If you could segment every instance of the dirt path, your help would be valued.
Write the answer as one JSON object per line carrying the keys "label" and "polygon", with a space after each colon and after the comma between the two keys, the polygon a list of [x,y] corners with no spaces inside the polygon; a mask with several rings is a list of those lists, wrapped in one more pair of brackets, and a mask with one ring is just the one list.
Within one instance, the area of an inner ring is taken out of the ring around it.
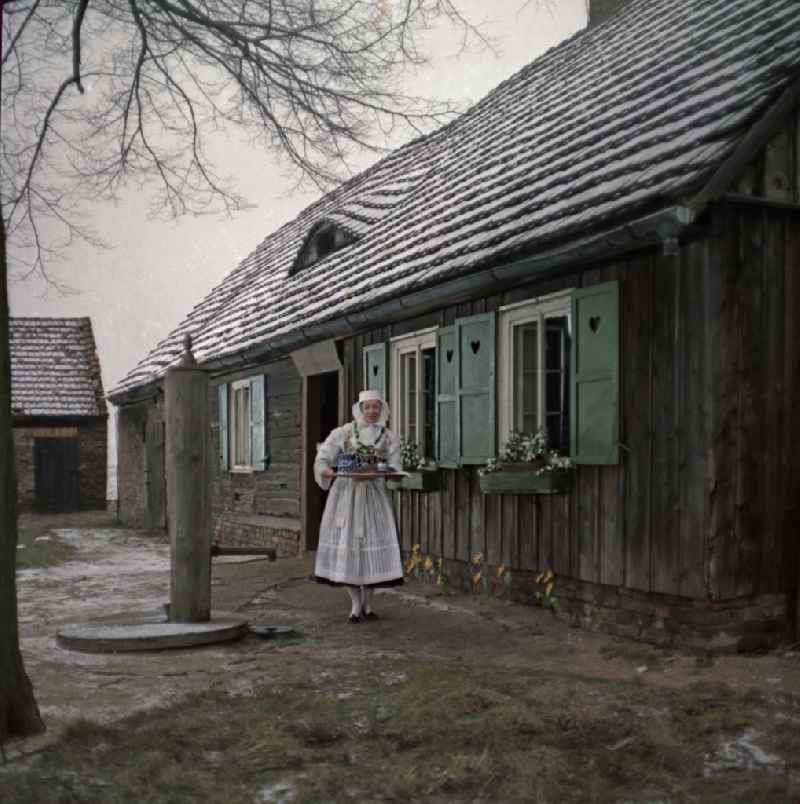
{"label": "dirt path", "polygon": [[[19,594],[22,649],[49,732],[45,737],[7,745],[11,757],[27,754],[57,739],[66,725],[82,717],[107,724],[137,711],[167,705],[194,693],[217,689],[232,697],[251,695],[266,684],[281,684],[307,673],[322,679],[371,660],[401,667],[404,661],[446,660],[478,675],[498,671],[582,680],[628,680],[640,687],[674,691],[720,688],[742,695],[756,695],[774,709],[774,717],[800,725],[800,654],[784,651],[770,655],[722,657],[709,661],[570,628],[543,611],[498,600],[462,595],[435,596],[435,587],[414,583],[376,594],[375,606],[381,620],[352,626],[345,621],[348,608],[345,592],[308,581],[312,566],[307,558],[277,562],[215,560],[212,587],[214,610],[240,611],[255,625],[290,625],[299,636],[284,641],[250,636],[238,642],[200,649],[133,654],[91,655],[59,648],[54,634],[63,625],[118,613],[154,610],[169,598],[169,545],[132,531],[64,530],[57,536],[76,547],[75,559],[55,568],[19,572]],[[754,743],[747,756],[758,756],[758,733],[742,729],[742,741]],[[762,750],[762,755],[781,762],[786,760]]]}

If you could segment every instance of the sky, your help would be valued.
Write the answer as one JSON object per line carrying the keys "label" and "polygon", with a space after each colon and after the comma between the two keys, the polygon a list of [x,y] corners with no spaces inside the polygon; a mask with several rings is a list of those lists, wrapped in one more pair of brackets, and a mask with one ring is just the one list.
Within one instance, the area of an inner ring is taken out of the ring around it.
{"label": "sky", "polygon": [[[95,230],[109,248],[102,249],[83,243],[74,243],[49,270],[53,279],[72,290],[65,296],[37,275],[10,284],[11,316],[87,316],[91,318],[107,393],[186,316],[189,311],[268,235],[320,196],[317,190],[292,191],[293,183],[271,154],[235,139],[217,142],[214,156],[222,173],[232,176],[237,190],[255,206],[230,218],[222,216],[185,217],[173,222],[148,218],[148,197],[137,188],[123,193],[118,203],[86,206]],[[427,35],[430,64],[408,77],[408,90],[434,99],[452,99],[467,107],[542,53],[586,25],[586,0],[458,0],[458,7],[471,21],[483,23],[483,29],[494,41],[500,54],[474,51],[459,54],[459,43],[452,31],[442,27]],[[115,427],[111,419],[109,463],[115,465]],[[362,170],[378,157],[365,153],[354,167]],[[14,253],[9,255],[13,275]]]}

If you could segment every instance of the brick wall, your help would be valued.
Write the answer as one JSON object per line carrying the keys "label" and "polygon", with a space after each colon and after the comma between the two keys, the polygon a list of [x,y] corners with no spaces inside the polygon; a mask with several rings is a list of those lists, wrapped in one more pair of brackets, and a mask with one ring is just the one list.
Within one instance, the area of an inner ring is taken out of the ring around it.
{"label": "brick wall", "polygon": [[97,510],[106,509],[108,435],[107,430],[107,419],[89,421],[84,425],[79,425],[79,452],[80,492],[81,508]]}
{"label": "brick wall", "polygon": [[77,425],[64,426],[58,425],[35,424],[13,427],[17,480],[18,507],[20,511],[32,510],[35,505],[35,484],[34,443],[37,438],[78,438],[79,479],[80,508],[85,509],[106,509],[107,461],[107,418],[87,420]]}
{"label": "brick wall", "polygon": [[256,546],[275,547],[278,557],[296,557],[302,553],[300,525],[295,521],[280,517],[260,516],[231,516],[214,516],[213,540],[217,543],[232,546]]}

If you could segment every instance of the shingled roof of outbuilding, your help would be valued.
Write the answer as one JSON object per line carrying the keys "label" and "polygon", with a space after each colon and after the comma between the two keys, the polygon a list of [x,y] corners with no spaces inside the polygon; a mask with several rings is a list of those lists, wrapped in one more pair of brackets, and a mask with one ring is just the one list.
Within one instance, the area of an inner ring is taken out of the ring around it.
{"label": "shingled roof of outbuilding", "polygon": [[11,390],[12,412],[15,417],[94,417],[107,415],[100,368],[90,318],[40,318],[10,318]]}
{"label": "shingled roof of outbuilding", "polygon": [[[800,14],[795,0],[633,0],[607,22],[574,35],[508,79],[452,123],[401,148],[304,210],[299,216],[270,235],[217,286],[111,393],[112,400],[156,379],[180,356],[182,335],[192,333],[198,362],[218,366],[290,334],[492,265],[503,263],[678,203],[700,191],[773,101],[800,76]],[[333,220],[359,237],[356,242],[292,276],[289,271],[310,229],[322,219]]]}

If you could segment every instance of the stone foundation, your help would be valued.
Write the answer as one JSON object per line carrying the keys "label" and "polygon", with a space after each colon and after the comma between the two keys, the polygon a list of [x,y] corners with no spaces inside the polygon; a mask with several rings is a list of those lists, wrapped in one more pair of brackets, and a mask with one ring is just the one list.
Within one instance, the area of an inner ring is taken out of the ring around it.
{"label": "stone foundation", "polygon": [[731,653],[773,648],[788,636],[789,623],[787,594],[764,594],[720,600],[695,599],[645,593],[623,588],[608,587],[567,579],[556,581],[556,593],[561,605],[561,616],[581,627],[630,638],[664,647],[678,647],[716,653]]}
{"label": "stone foundation", "polygon": [[[553,593],[558,605],[556,616],[574,626],[632,639],[662,647],[671,647],[719,654],[743,652],[772,648],[789,638],[791,599],[784,593],[746,596],[721,600],[695,599],[639,591],[590,583],[564,577],[556,577]],[[513,581],[508,589],[497,577],[496,567],[483,567],[483,576],[488,579],[488,593],[523,603],[535,602],[534,593],[542,588],[533,582],[536,573],[511,570]],[[466,590],[474,589],[470,565],[457,561],[444,561],[450,587]]]}
{"label": "stone foundation", "polygon": [[295,519],[263,515],[226,515],[214,517],[213,542],[230,546],[254,546],[275,547],[278,558],[297,557],[303,553],[300,522]]}

